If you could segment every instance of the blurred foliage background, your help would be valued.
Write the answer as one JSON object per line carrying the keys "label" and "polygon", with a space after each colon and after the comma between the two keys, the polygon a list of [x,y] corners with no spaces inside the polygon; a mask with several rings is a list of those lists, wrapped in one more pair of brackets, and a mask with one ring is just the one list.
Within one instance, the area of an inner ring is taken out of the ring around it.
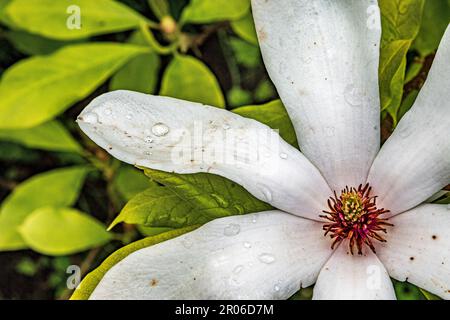
{"label": "blurred foliage background", "polygon": [[[289,143],[296,145],[296,138],[287,115],[265,70],[259,49],[248,0],[0,0],[0,299],[67,299],[72,291],[66,286],[69,265],[80,266],[82,277],[98,266],[108,255],[127,244],[142,238],[193,224],[181,212],[169,217],[163,213],[166,203],[158,203],[158,194],[172,190],[164,176],[150,170],[147,174],[113,159],[81,133],[74,121],[81,110],[95,97],[110,90],[125,89],[186,99],[228,109],[263,122],[277,129]],[[386,139],[412,104],[425,80],[441,37],[450,20],[450,0],[379,0],[382,16],[383,33],[380,62],[380,90],[382,106],[382,139]],[[267,208],[263,203],[227,211],[223,201],[238,198],[241,204],[252,197],[241,190],[239,195],[225,195],[216,190],[215,199],[224,209],[216,215],[242,214]],[[424,299],[433,297],[410,284],[394,281],[399,299]],[[148,201],[147,210],[158,205],[160,213],[149,217],[147,213],[134,211],[132,203]],[[292,299],[309,299],[313,290],[309,288],[300,291]],[[432,200],[448,204],[449,193],[444,190]],[[113,231],[105,231],[114,220]],[[218,179],[214,177],[198,176],[203,179]],[[187,204],[183,208],[196,208]]]}

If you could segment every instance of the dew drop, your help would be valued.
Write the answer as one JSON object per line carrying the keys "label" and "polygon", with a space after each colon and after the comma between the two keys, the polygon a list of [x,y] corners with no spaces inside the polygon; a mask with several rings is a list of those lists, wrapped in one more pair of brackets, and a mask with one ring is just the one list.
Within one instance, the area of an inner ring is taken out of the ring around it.
{"label": "dew drop", "polygon": [[324,132],[327,137],[331,137],[334,136],[335,132],[335,128],[334,127],[326,126],[328,127],[324,127]]}
{"label": "dew drop", "polygon": [[277,285],[274,286],[274,291],[278,292],[279,290],[280,292],[280,287]]}
{"label": "dew drop", "polygon": [[230,129],[230,125],[228,124],[223,124],[223,126],[222,126],[224,130],[226,130]]}
{"label": "dew drop", "polygon": [[151,130],[154,135],[160,137],[167,135],[167,134],[169,131],[170,130],[168,126],[162,123],[156,123],[152,128]]}
{"label": "dew drop", "polygon": [[130,113],[126,115],[126,118],[129,120],[131,120],[133,117],[134,116]]}
{"label": "dew drop", "polygon": [[244,244],[243,244],[245,248],[249,249],[250,247],[251,249],[251,243],[249,242],[244,242]]}
{"label": "dew drop", "polygon": [[406,127],[404,127],[400,129],[399,128],[399,133],[400,137],[405,138],[406,138],[411,134],[411,130],[410,127],[404,126]]}
{"label": "dew drop", "polygon": [[145,151],[144,154],[147,155],[151,155],[153,154],[149,151]]}
{"label": "dew drop", "polygon": [[190,240],[185,239],[184,238],[181,242],[184,248],[185,247],[186,249],[190,249],[191,248],[193,244]]}
{"label": "dew drop", "polygon": [[344,90],[344,97],[347,103],[352,106],[361,106],[363,103],[363,95],[360,89],[356,88],[353,84],[348,84]]}
{"label": "dew drop", "polygon": [[153,141],[153,139],[149,136],[148,136],[144,138],[144,141],[147,143],[152,143]]}
{"label": "dew drop", "polygon": [[262,192],[266,202],[267,200],[268,202],[272,201],[272,193],[268,188],[264,186],[260,186],[261,192]]}
{"label": "dew drop", "polygon": [[97,124],[99,119],[97,114],[92,112],[90,112],[85,114],[81,117],[81,120],[85,122],[91,124]]}
{"label": "dew drop", "polygon": [[233,236],[237,235],[240,231],[240,226],[237,224],[229,224],[229,225],[225,227],[224,231],[224,235],[227,236]]}
{"label": "dew drop", "polygon": [[257,221],[257,216],[255,215],[253,215],[252,219],[252,223],[256,223]]}
{"label": "dew drop", "polygon": [[285,153],[281,153],[280,156],[281,159],[287,159],[288,157],[289,156]]}
{"label": "dew drop", "polygon": [[241,265],[236,266],[233,270],[234,275],[235,274],[239,274],[243,269],[244,267]]}
{"label": "dew drop", "polygon": [[273,263],[275,261],[275,257],[273,255],[266,253],[264,253],[260,255],[259,254],[258,258],[262,263],[269,264]]}

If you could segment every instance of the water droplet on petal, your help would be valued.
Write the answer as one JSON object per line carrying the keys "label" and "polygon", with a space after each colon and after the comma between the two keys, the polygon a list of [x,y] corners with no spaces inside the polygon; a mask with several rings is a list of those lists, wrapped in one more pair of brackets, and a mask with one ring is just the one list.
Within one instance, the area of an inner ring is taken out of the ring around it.
{"label": "water droplet on petal", "polygon": [[280,292],[280,287],[277,285],[274,286],[274,291],[278,292],[279,290]]}
{"label": "water droplet on petal", "polygon": [[228,124],[223,124],[223,129],[226,130],[230,129],[230,125]]}
{"label": "water droplet on petal", "polygon": [[249,249],[250,247],[251,249],[251,243],[249,242],[244,242],[244,244],[243,244],[245,248]]}
{"label": "water droplet on petal", "polygon": [[356,88],[353,84],[348,84],[344,90],[344,98],[349,105],[354,106],[361,106],[363,103],[363,95],[360,89]]}
{"label": "water droplet on petal", "polygon": [[275,257],[273,255],[266,253],[264,253],[260,255],[259,254],[258,258],[262,263],[269,264],[273,263],[275,261]]}
{"label": "water droplet on petal", "polygon": [[253,215],[252,219],[252,223],[256,223],[257,221],[257,216],[255,215]]}
{"label": "water droplet on petal", "polygon": [[152,128],[151,130],[154,135],[160,137],[165,136],[169,131],[170,130],[168,126],[162,123],[156,123]]}
{"label": "water droplet on petal", "polygon": [[91,124],[97,124],[99,119],[97,114],[92,112],[88,112],[82,116],[80,120],[84,121],[85,122]]}
{"label": "water droplet on petal", "polygon": [[244,267],[241,265],[236,266],[233,270],[233,273],[238,274],[242,271]]}
{"label": "water droplet on petal", "polygon": [[147,143],[152,143],[153,141],[153,139],[149,136],[148,136],[144,138],[144,141]]}
{"label": "water droplet on petal", "polygon": [[334,136],[335,132],[335,128],[334,127],[326,126],[328,127],[324,127],[324,132],[327,137],[331,137]]}
{"label": "water droplet on petal", "polygon": [[399,128],[399,133],[400,137],[405,138],[407,138],[412,132],[411,127],[405,126],[401,128]]}
{"label": "water droplet on petal", "polygon": [[265,199],[265,201],[269,202],[272,201],[272,194],[271,189],[270,191],[267,187],[263,186],[260,186],[260,189],[263,194],[263,195]]}
{"label": "water droplet on petal", "polygon": [[186,239],[183,239],[181,242],[184,248],[185,247],[186,249],[190,249],[191,248],[193,244],[190,240]]}
{"label": "water droplet on petal", "polygon": [[129,120],[131,120],[133,117],[134,116],[130,113],[126,115],[126,118]]}
{"label": "water droplet on petal", "polygon": [[224,231],[224,235],[227,236],[233,236],[237,235],[240,231],[240,226],[237,224],[229,224],[229,225],[225,227]]}
{"label": "water droplet on petal", "polygon": [[280,156],[281,159],[287,159],[288,157],[289,156],[285,153],[281,153]]}

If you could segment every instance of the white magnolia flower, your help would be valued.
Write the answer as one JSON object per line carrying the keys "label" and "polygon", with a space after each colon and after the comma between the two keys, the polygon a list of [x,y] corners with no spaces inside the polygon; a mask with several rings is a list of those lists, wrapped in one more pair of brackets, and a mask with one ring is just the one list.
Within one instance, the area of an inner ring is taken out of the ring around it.
{"label": "white magnolia flower", "polygon": [[[315,284],[313,299],[396,299],[389,275],[400,281],[409,281],[443,298],[450,298],[450,213],[444,205],[420,204],[450,182],[450,63],[450,30],[446,31],[428,78],[411,110],[405,115],[392,135],[380,150],[380,110],[378,80],[379,44],[381,28],[379,18],[369,16],[377,6],[376,0],[252,0],[252,7],[261,48],[267,69],[292,120],[302,153],[282,140],[276,147],[270,143],[258,149],[256,156],[243,159],[238,165],[220,161],[205,165],[202,161],[174,162],[172,153],[183,134],[193,132],[195,123],[203,125],[203,152],[224,146],[223,138],[227,130],[236,129],[239,139],[248,142],[248,132],[266,129],[265,125],[224,110],[170,98],[120,91],[105,94],[93,101],[79,116],[79,125],[90,138],[120,160],[141,166],[178,173],[211,172],[228,178],[242,185],[256,197],[269,203],[280,210],[217,219],[188,234],[135,252],[124,259],[107,272],[90,297],[94,299],[217,299],[286,299],[301,288]],[[231,144],[224,150],[228,154],[238,153],[238,146]]]}

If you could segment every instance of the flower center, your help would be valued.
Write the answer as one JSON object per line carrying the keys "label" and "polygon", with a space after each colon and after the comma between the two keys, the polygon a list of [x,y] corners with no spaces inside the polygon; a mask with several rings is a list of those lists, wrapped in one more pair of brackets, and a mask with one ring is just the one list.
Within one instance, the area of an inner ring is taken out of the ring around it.
{"label": "flower center", "polygon": [[361,185],[357,188],[353,188],[346,187],[339,196],[334,191],[334,197],[329,197],[328,204],[329,210],[322,211],[327,214],[319,216],[328,220],[322,227],[325,232],[324,236],[330,235],[330,238],[334,240],[331,246],[332,250],[338,244],[347,238],[349,241],[350,254],[354,254],[354,249],[357,249],[358,254],[362,255],[362,249],[365,243],[375,254],[375,249],[372,240],[376,240],[382,242],[387,242],[379,233],[387,233],[386,227],[394,225],[387,222],[388,218],[380,218],[382,214],[389,212],[383,208],[379,209],[376,206],[376,196],[370,195],[372,189],[368,183],[364,187]]}

